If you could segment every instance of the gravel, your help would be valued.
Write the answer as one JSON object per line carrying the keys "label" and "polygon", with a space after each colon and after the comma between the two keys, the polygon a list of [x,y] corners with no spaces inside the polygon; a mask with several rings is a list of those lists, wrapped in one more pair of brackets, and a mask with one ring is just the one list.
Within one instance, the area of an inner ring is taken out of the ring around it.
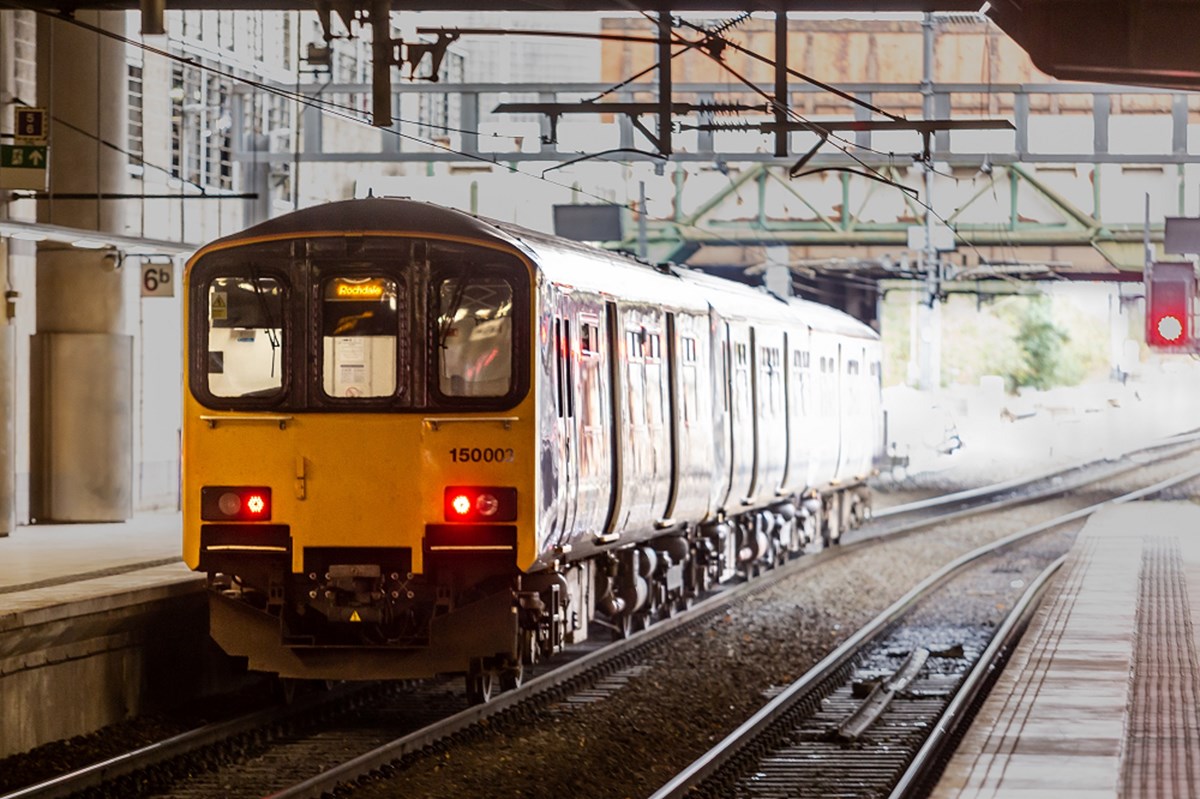
{"label": "gravel", "polygon": [[[916,536],[834,559],[815,556],[813,565],[765,592],[731,607],[723,616],[660,649],[607,700],[588,704],[565,702],[516,730],[504,728],[416,762],[393,780],[371,783],[355,795],[370,797],[448,797],[539,797],[564,794],[576,797],[646,797],[759,708],[773,691],[799,677],[846,637],[944,562],[985,542],[1096,501],[1101,487],[1061,499],[943,526],[935,533]],[[0,790],[11,790],[162,739],[261,702],[263,696],[241,696],[172,714],[140,718],[0,761]],[[951,485],[944,474],[924,485],[914,478],[902,486],[882,486],[875,498],[879,508],[975,485]],[[1153,471],[1173,472],[1177,467],[1155,464],[1114,483],[1149,482]],[[1190,499],[1193,492],[1181,488],[1173,497]]]}
{"label": "gravel", "polygon": [[377,781],[356,792],[354,796],[381,799],[402,793],[406,797],[538,797],[560,795],[603,798],[648,796],[762,706],[773,691],[800,677],[838,644],[915,584],[957,555],[1008,534],[1106,498],[1106,489],[1145,484],[1154,472],[1173,473],[1177,467],[1156,465],[1072,496],[944,525],[935,531],[860,551],[804,570],[763,593],[734,605],[723,617],[672,642],[607,700],[544,715],[519,729],[504,729],[418,761],[389,781]]}

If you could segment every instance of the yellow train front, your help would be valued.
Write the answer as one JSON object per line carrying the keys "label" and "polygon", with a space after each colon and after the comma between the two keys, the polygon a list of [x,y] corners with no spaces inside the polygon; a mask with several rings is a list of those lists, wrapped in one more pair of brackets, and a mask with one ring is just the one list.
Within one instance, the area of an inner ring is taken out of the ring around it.
{"label": "yellow train front", "polygon": [[513,593],[520,572],[538,560],[530,530],[538,453],[531,375],[533,269],[521,250],[478,219],[430,206],[383,199],[337,203],[298,212],[215,242],[196,253],[187,270],[183,504],[185,561],[210,577],[212,634],[227,653],[248,658],[249,668],[297,678],[340,679],[394,678],[452,672],[519,677],[519,621]]}

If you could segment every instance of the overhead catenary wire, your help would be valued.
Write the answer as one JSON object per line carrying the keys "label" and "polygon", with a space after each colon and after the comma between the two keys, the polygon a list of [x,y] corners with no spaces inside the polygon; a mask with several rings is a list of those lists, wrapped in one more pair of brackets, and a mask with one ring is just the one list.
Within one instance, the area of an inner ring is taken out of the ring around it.
{"label": "overhead catenary wire", "polygon": [[[347,107],[317,99],[302,92],[298,95],[293,91],[218,68],[186,56],[179,55],[74,18],[7,0],[0,0],[0,7],[30,10],[140,49],[148,53],[235,81],[335,117],[368,127],[373,127],[368,120],[343,109]],[[503,157],[488,157],[481,154],[458,150],[445,144],[410,134],[394,128],[383,128],[382,132],[434,149],[493,166],[504,166],[511,173],[541,181],[549,185],[586,196],[603,204],[615,206],[636,214],[644,214],[635,202],[617,202],[597,193],[550,179],[521,169],[512,164],[502,165]],[[690,225],[675,219],[645,214],[648,218],[687,229],[701,229],[696,225]],[[717,233],[717,238],[732,247],[740,242],[722,237]],[[120,149],[108,142],[103,142],[108,146]]]}
{"label": "overhead catenary wire", "polygon": [[[0,7],[27,9],[78,26],[95,33],[141,49],[145,52],[247,85],[257,90],[353,123],[373,127],[356,109],[317,98],[304,92],[291,91],[282,87],[227,71],[186,56],[176,54],[71,17],[7,0],[0,0]],[[652,216],[634,202],[618,202],[574,184],[569,185],[523,170],[512,164],[504,165],[502,154],[485,155],[456,149],[448,145],[391,128],[383,128],[382,132],[420,145],[493,166],[502,165],[509,171],[616,207],[685,229],[702,229],[698,226],[673,218]],[[437,124],[426,126],[480,136],[490,135]],[[718,241],[730,246],[739,246],[740,241],[725,238],[715,231],[706,229],[709,234],[715,234]],[[673,56],[700,46],[706,39],[696,42],[683,42],[686,46]],[[840,150],[868,170],[876,171],[839,145]],[[922,200],[914,200],[945,223],[945,219]],[[954,235],[978,253],[978,249],[952,228]],[[749,15],[742,15],[725,24],[726,29]],[[765,228],[762,232],[778,239],[776,232]],[[202,185],[187,181],[191,185],[204,190]],[[802,120],[818,129],[820,124]],[[107,146],[122,150],[109,142],[103,142]],[[155,168],[171,174],[157,165],[149,164]],[[410,120],[399,120],[403,123],[416,124]],[[848,141],[849,146],[859,146]]]}

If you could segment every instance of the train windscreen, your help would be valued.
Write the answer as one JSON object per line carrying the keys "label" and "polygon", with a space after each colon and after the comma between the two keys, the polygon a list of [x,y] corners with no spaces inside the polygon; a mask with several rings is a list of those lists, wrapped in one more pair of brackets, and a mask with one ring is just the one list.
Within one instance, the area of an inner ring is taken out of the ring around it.
{"label": "train windscreen", "polygon": [[438,322],[439,356],[438,386],[441,393],[449,397],[503,397],[512,391],[512,330],[513,288],[507,280],[493,278],[473,278],[462,276],[442,280],[438,288],[439,306]]}
{"label": "train windscreen", "polygon": [[209,392],[216,397],[268,396],[281,392],[283,384],[283,366],[282,361],[284,288],[275,278],[253,275],[214,278],[209,285],[207,295],[208,323],[207,375]]}
{"label": "train windscreen", "polygon": [[398,315],[398,284],[387,276],[374,275],[361,277],[335,277],[325,281],[322,292],[321,315],[322,337],[322,389],[327,396],[343,398],[392,396],[397,389]]}
{"label": "train windscreen", "polygon": [[189,271],[189,383],[193,396],[207,407],[230,409],[405,411],[451,409],[510,409],[528,390],[529,270],[516,255],[463,242],[401,237],[305,237],[222,249],[201,255]]}

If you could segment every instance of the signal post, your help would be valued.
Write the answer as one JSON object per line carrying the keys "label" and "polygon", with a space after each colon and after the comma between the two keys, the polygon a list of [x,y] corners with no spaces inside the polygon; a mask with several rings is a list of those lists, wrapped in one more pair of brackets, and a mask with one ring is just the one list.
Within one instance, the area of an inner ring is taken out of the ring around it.
{"label": "signal post", "polygon": [[[1195,302],[1197,293],[1196,267],[1192,261],[1167,262],[1149,260],[1149,252],[1144,273],[1146,300],[1146,318],[1145,339],[1148,346],[1157,351],[1194,354],[1200,351],[1200,343],[1196,336]],[[1167,218],[1164,239],[1164,249],[1168,254],[1200,255],[1200,219]]]}

